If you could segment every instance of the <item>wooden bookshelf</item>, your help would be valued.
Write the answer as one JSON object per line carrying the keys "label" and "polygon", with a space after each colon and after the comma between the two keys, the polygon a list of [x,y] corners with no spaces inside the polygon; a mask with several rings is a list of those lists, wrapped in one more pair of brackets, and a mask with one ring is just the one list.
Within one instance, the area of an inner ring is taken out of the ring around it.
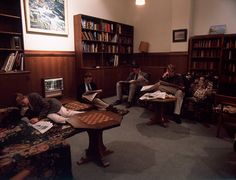
{"label": "wooden bookshelf", "polygon": [[219,77],[219,93],[235,96],[236,86],[236,34],[224,34],[226,35],[220,34],[222,35],[211,35],[195,36],[190,38],[189,45],[189,72],[196,73],[206,75],[213,75]]}
{"label": "wooden bookshelf", "polygon": [[10,54],[14,53],[15,55],[17,52],[17,56],[18,60],[16,65],[16,59],[11,63],[14,64],[11,69],[7,74],[14,73],[16,73],[16,71],[24,73],[23,67],[19,65],[19,63],[23,63],[24,53],[23,37],[22,28],[21,8],[20,1],[18,0],[10,0],[8,1],[0,1],[0,40],[1,38],[0,47],[0,68],[1,72],[0,75],[5,73],[2,69],[4,65]]}
{"label": "wooden bookshelf", "polygon": [[74,16],[74,23],[75,43],[75,47],[76,57],[78,64],[79,68],[91,67],[95,68],[119,66],[120,65],[131,64],[133,51],[133,26],[128,25],[112,21],[85,15],[79,14]]}
{"label": "wooden bookshelf", "polygon": [[220,71],[220,66],[222,57],[222,53],[223,35],[206,35],[204,36],[195,36],[190,38],[189,43],[189,71],[193,73],[208,74],[206,73],[217,75],[219,75]]}
{"label": "wooden bookshelf", "polygon": [[222,60],[221,71],[222,79],[224,79],[224,82],[229,83],[235,84],[236,82],[236,34],[229,34],[224,36],[224,39],[222,51]]}

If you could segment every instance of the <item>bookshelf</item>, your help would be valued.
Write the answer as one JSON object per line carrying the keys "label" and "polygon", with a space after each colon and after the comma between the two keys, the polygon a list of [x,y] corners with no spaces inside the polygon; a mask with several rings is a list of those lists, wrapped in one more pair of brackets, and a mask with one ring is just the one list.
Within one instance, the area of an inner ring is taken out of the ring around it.
{"label": "bookshelf", "polygon": [[195,36],[190,38],[189,43],[189,71],[193,73],[202,74],[208,74],[219,75],[220,71],[221,62],[222,56],[222,51],[223,35],[206,35],[202,36]]}
{"label": "bookshelf", "polygon": [[236,34],[228,34],[230,35],[225,35],[224,38],[222,53],[222,58],[221,73],[223,81],[227,83],[234,84],[236,83]]}
{"label": "bookshelf", "polygon": [[[20,1],[18,0],[11,0],[7,1],[0,1],[0,40],[1,38],[0,47],[0,74],[4,74],[5,73],[7,74],[19,72],[25,73],[23,70],[24,47],[23,44],[22,22],[21,15],[21,8]],[[7,63],[7,58],[8,60],[10,56],[12,60]]]}
{"label": "bookshelf", "polygon": [[79,68],[93,68],[114,67],[122,65],[126,65],[131,64],[133,51],[133,26],[128,25],[112,21],[85,15],[79,14],[74,16],[75,49],[77,62]]}
{"label": "bookshelf", "polygon": [[236,89],[236,34],[221,34],[217,35],[210,35],[194,36],[190,38],[189,43],[189,72],[205,75],[211,75],[219,77],[219,88],[218,90],[220,93],[234,96]]}

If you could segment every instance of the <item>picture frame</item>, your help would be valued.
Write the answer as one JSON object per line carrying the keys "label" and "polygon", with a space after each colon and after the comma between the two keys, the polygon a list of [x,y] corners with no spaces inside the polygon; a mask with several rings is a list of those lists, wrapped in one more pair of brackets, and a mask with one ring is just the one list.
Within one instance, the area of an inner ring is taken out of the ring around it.
{"label": "picture frame", "polygon": [[187,29],[180,29],[176,30],[173,30],[173,42],[186,42],[187,40]]}
{"label": "picture frame", "polygon": [[43,78],[42,81],[43,96],[47,98],[52,97],[58,97],[63,95],[64,85],[63,78],[61,77],[50,77],[48,78]]}
{"label": "picture frame", "polygon": [[52,0],[24,0],[24,4],[26,21],[26,28],[27,32],[36,33],[41,33],[58,35],[62,35],[67,36],[68,34],[68,25],[67,4],[67,0],[56,0],[58,1]]}

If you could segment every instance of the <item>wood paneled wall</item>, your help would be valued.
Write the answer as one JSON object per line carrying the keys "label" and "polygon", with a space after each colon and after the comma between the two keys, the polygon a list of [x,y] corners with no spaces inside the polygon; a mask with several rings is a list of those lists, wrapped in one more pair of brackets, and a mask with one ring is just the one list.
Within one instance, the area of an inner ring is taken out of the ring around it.
{"label": "wood paneled wall", "polygon": [[[42,78],[51,77],[64,77],[64,97],[69,97],[76,98],[77,94],[77,84],[82,81],[84,71],[90,71],[93,73],[94,79],[98,86],[98,88],[102,88],[104,92],[103,97],[111,96],[115,95],[115,86],[117,81],[126,79],[131,68],[129,67],[110,68],[100,69],[76,69],[75,54],[74,52],[48,51],[31,51],[27,50],[29,51],[25,51],[25,70],[29,71],[29,73],[5,75],[1,75],[0,78],[1,95],[0,96],[0,105],[12,105],[13,99],[13,95],[17,92],[27,93],[32,92],[37,92],[42,94]],[[177,53],[149,53],[145,54],[139,53],[134,54],[133,60],[137,62],[145,72],[149,72],[151,75],[151,83],[157,82],[164,71],[167,65],[171,63],[176,66],[176,71],[182,73],[186,73],[188,65],[188,56],[187,52],[181,52]]]}
{"label": "wood paneled wall", "polygon": [[76,82],[77,82],[75,62],[75,53],[73,52],[48,51],[47,51],[25,51],[25,69],[29,71],[30,71],[30,91],[33,92],[37,92],[43,95],[42,90],[42,80],[43,78],[52,77],[62,77],[64,80],[64,89],[63,93],[65,97],[72,97],[72,98],[76,97]]}
{"label": "wood paneled wall", "polygon": [[29,93],[30,81],[29,72],[24,72],[26,73],[9,73],[1,74],[0,77],[0,86],[1,90],[0,97],[0,107],[13,106],[17,105],[15,103],[16,92],[17,93],[22,93],[24,94]]}
{"label": "wood paneled wall", "polygon": [[132,59],[142,67],[153,67],[151,68],[157,67],[158,69],[161,67],[165,67],[169,64],[171,64],[175,65],[176,69],[177,72],[182,73],[186,73],[188,69],[188,53],[186,52],[168,52],[164,53],[135,53]]}

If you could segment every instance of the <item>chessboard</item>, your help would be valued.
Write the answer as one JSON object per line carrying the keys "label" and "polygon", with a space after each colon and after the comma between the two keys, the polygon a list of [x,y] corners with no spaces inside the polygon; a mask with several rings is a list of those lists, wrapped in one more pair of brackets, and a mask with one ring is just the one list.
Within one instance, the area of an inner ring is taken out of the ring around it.
{"label": "chessboard", "polygon": [[67,122],[69,122],[73,127],[78,128],[85,128],[98,129],[108,127],[114,125],[120,125],[122,117],[114,113],[106,111],[90,111],[85,113],[76,115],[70,118]]}
{"label": "chessboard", "polygon": [[82,111],[87,110],[92,108],[92,105],[79,102],[80,101],[74,101],[64,104],[64,108],[65,107],[72,110],[78,111]]}

